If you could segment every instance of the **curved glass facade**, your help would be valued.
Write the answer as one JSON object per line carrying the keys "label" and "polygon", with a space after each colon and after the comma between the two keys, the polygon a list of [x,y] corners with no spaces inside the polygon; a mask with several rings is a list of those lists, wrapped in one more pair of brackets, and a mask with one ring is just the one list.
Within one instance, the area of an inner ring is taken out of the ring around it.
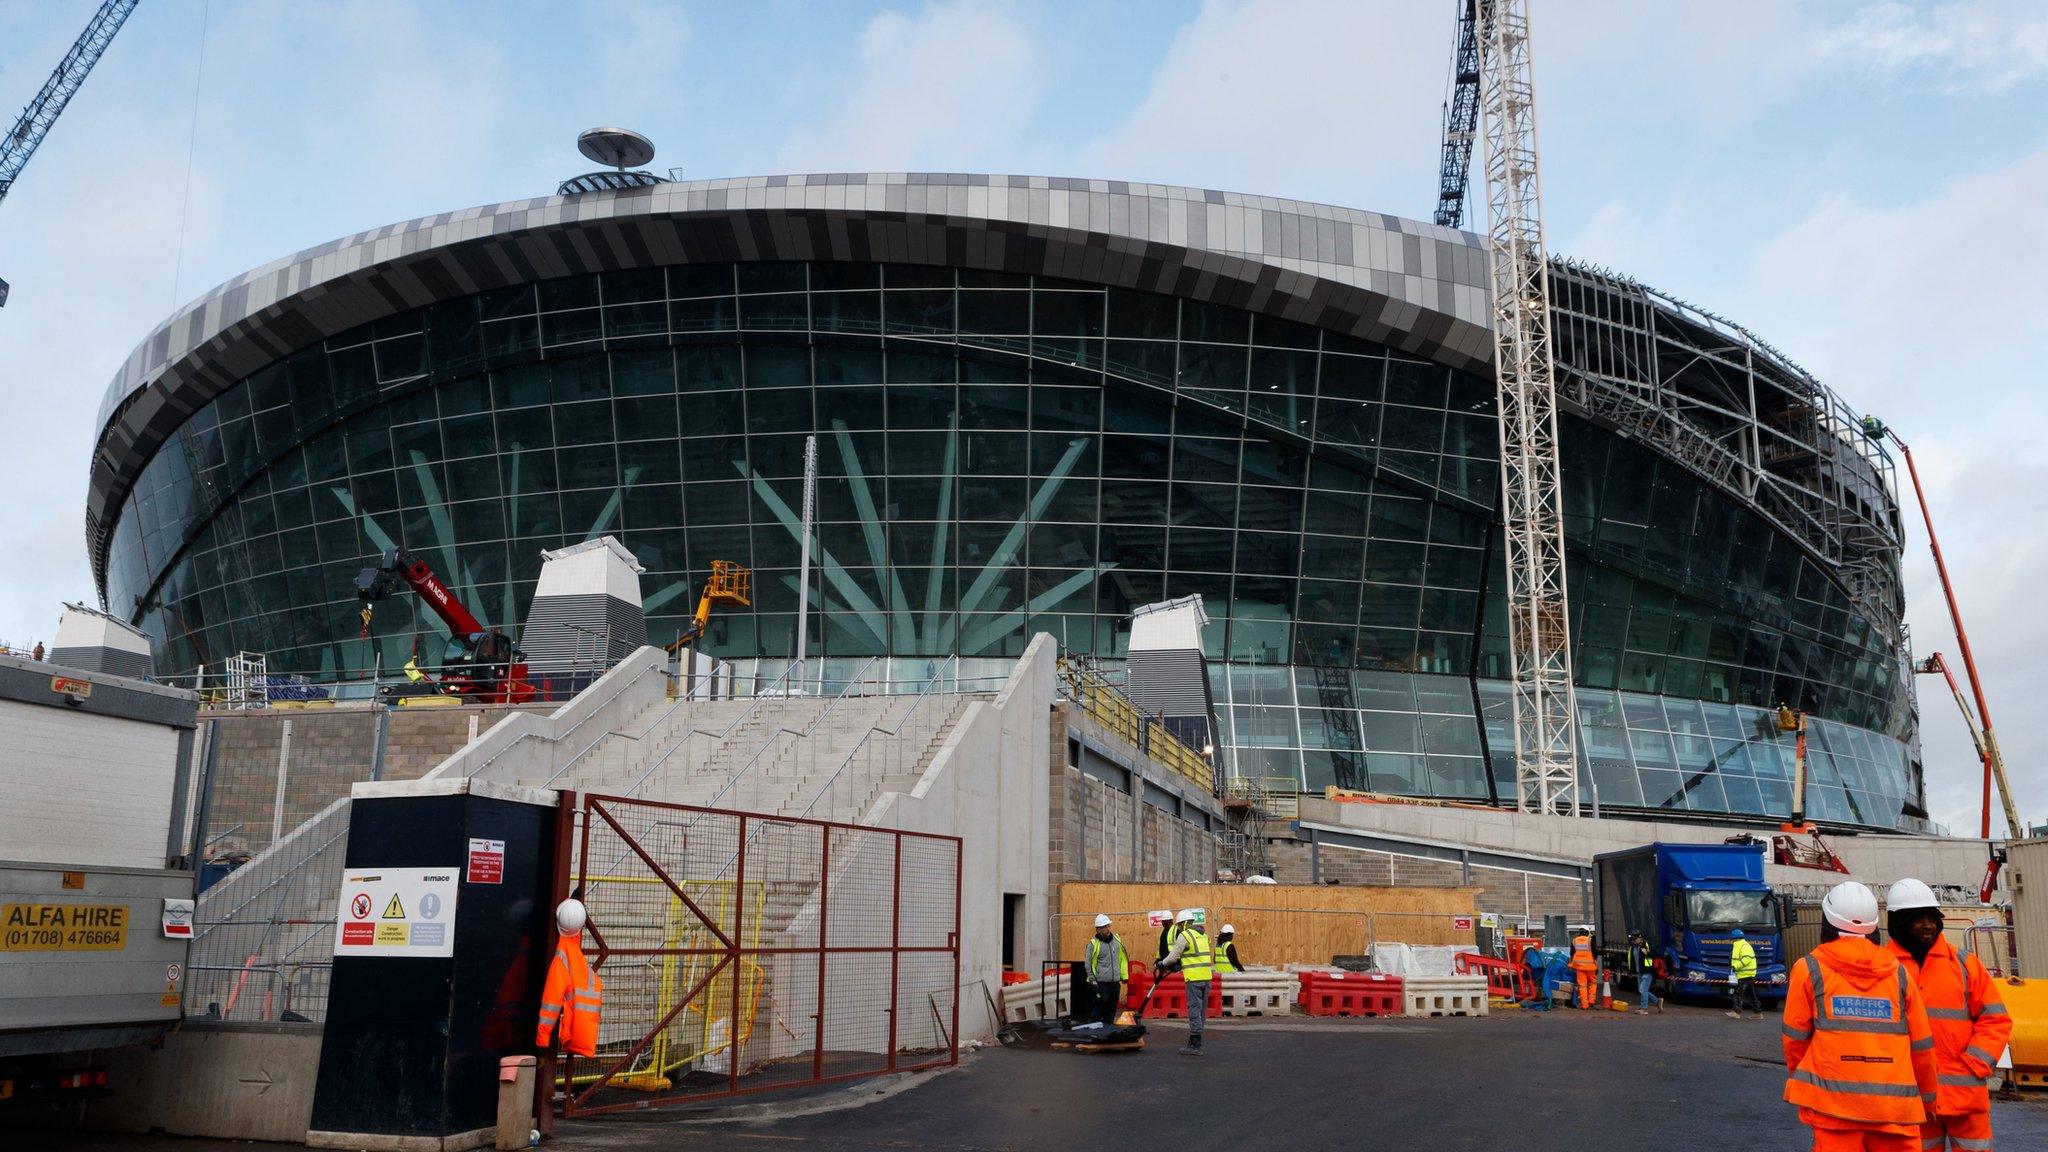
{"label": "curved glass facade", "polygon": [[[428,559],[487,622],[517,628],[546,549],[610,533],[642,560],[650,639],[673,636],[713,558],[755,568],[756,609],[715,617],[707,652],[779,661],[794,643],[803,438],[820,435],[817,657],[1006,657],[1044,630],[1070,650],[1115,659],[1132,605],[1200,592],[1214,620],[1206,640],[1230,769],[1419,795],[1512,799],[1498,549],[1496,439],[1490,382],[1339,334],[1208,303],[1038,278],[894,265],[746,263],[680,266],[540,282],[409,311],[297,353],[234,385],[195,414],[151,462],[119,510],[108,565],[109,603],[151,633],[164,671],[261,651],[274,671],[357,676],[439,645],[417,613],[387,607],[361,640],[354,573],[384,547],[399,543]],[[1767,706],[1799,702],[1817,717],[1811,809],[1821,818],[1891,828],[1921,795],[1910,761],[1911,713],[1896,660],[1817,564],[1738,502],[1640,445],[1568,419],[1563,450],[1585,765],[1604,806],[1778,815],[1788,810],[1789,747],[1765,724]]]}

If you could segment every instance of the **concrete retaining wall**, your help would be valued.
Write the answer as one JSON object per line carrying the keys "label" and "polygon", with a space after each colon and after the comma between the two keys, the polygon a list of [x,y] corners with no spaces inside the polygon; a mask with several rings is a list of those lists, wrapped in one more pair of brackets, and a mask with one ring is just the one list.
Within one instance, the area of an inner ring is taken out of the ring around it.
{"label": "concrete retaining wall", "polygon": [[1051,911],[1059,916],[1059,885],[1070,880],[1149,882],[1209,882],[1223,862],[1225,817],[1218,799],[1117,737],[1064,702],[1054,703],[1047,720],[1050,761],[1048,776],[1048,872],[1051,879]]}
{"label": "concrete retaining wall", "polygon": [[[209,819],[211,837],[236,828],[219,846],[259,851],[271,843],[273,826],[288,832],[347,793],[352,784],[370,780],[376,767],[376,734],[382,709],[368,706],[306,709],[218,710],[201,715],[219,743]],[[472,730],[487,731],[509,714],[533,709],[483,705],[445,708],[390,710],[380,779],[395,780],[417,779],[468,742]],[[288,724],[291,744],[279,790],[280,754]]]}
{"label": "concrete retaining wall", "polygon": [[113,1095],[87,1105],[85,1128],[126,1133],[160,1131],[175,1135],[303,1144],[309,1127],[321,1039],[320,1026],[287,1024],[187,1026],[171,1033],[160,1048],[125,1048],[110,1053],[107,1063]]}

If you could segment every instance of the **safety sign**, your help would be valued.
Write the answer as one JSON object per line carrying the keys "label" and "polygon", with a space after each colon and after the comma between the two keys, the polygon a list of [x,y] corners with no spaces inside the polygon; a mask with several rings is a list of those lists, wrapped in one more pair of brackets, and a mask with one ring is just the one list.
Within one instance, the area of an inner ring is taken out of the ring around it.
{"label": "safety sign", "polygon": [[503,840],[471,838],[468,842],[466,880],[472,884],[503,884],[506,845]]}
{"label": "safety sign", "polygon": [[460,873],[454,869],[345,869],[338,904],[336,956],[445,957],[453,955],[453,926]]}

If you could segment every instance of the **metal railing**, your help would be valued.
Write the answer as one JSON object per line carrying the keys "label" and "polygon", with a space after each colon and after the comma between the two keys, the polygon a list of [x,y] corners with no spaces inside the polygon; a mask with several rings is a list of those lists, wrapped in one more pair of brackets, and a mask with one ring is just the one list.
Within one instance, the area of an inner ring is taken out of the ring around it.
{"label": "metal railing", "polygon": [[[799,818],[809,818],[817,804],[833,787],[847,768],[878,731],[892,737],[900,735],[908,728],[914,715],[932,695],[931,688],[942,680],[940,675],[934,675],[915,696],[913,700],[893,729],[885,729],[878,723],[874,724],[845,755],[799,814]],[[957,664],[957,656],[948,656],[940,668],[941,672]],[[947,695],[958,694],[950,691]]]}
{"label": "metal railing", "polygon": [[[842,685],[841,691],[832,698],[830,703],[800,731],[784,726],[768,736],[745,764],[736,769],[705,806],[715,808],[720,802],[754,766],[769,749],[778,744],[785,733],[795,735],[800,739],[808,736],[849,694],[851,687],[858,679],[858,674]],[[862,665],[861,675],[875,662],[873,657]]]}
{"label": "metal railing", "polygon": [[[659,716],[652,720],[638,736],[617,730],[600,734],[588,743],[542,783],[541,787],[549,787],[576,766],[590,753],[614,737],[635,742],[645,739],[660,729],[679,707],[691,702],[691,697],[683,695],[673,698]],[[767,700],[778,698],[775,688],[787,680],[786,672],[754,695],[753,701],[738,717],[721,732],[713,733],[694,726],[662,754],[633,785],[635,791],[646,778],[697,735],[716,735],[722,739],[734,732]],[[574,727],[579,727],[593,717],[586,717]],[[670,675],[664,668],[663,675]]]}
{"label": "metal railing", "polygon": [[1086,716],[1182,776],[1213,794],[1216,789],[1213,761],[1172,734],[1158,718],[1145,716],[1127,696],[1100,674],[1061,656],[1057,665],[1059,691]]}

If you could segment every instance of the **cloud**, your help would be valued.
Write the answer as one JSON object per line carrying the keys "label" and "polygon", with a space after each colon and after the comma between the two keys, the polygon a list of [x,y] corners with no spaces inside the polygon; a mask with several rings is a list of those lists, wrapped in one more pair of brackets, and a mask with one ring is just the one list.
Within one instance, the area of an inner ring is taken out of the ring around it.
{"label": "cloud", "polygon": [[1927,76],[1945,90],[1999,92],[2048,73],[2048,11],[2035,0],[1964,0],[1930,6],[1884,3],[1865,8],[1850,19],[1828,30],[1818,41],[1823,58],[1847,67]]}
{"label": "cloud", "polygon": [[[1369,5],[1341,0],[1211,0],[1176,34],[1139,104],[1123,123],[1098,138],[1080,157],[1086,174],[1142,181],[1188,184],[1393,209],[1419,216],[1434,200],[1433,170],[1440,130],[1439,105],[1456,29],[1447,8],[1432,4]],[[1389,167],[1388,156],[1412,161]]]}
{"label": "cloud", "polygon": [[790,132],[780,158],[787,171],[852,171],[929,168],[963,170],[1003,165],[1039,104],[1044,83],[1039,52],[1025,25],[1004,5],[971,0],[930,4],[915,14],[887,10],[869,20],[859,36],[852,74],[831,100],[833,111],[821,120],[798,125]]}
{"label": "cloud", "polygon": [[[2038,658],[2048,637],[2038,578],[2048,563],[2048,520],[2040,515],[2039,494],[2048,490],[2048,453],[2037,432],[2048,413],[2027,367],[2048,352],[2048,286],[2032,262],[2048,249],[2048,223],[2037,210],[2039,189],[2048,178],[2048,146],[2000,168],[1954,177],[1917,200],[1883,206],[1838,194],[1758,246],[1734,315],[1753,318],[1856,406],[1882,415],[1913,447],[1980,666],[2023,813],[2048,817],[2048,727],[2028,704],[2048,689],[2048,668]],[[1921,700],[1931,807],[1958,830],[1974,831],[1978,780],[1974,754],[1944,685],[1923,679]],[[1908,615],[1920,656],[1937,649],[1956,657],[1953,634],[1903,463],[1898,476],[1907,534]]]}

